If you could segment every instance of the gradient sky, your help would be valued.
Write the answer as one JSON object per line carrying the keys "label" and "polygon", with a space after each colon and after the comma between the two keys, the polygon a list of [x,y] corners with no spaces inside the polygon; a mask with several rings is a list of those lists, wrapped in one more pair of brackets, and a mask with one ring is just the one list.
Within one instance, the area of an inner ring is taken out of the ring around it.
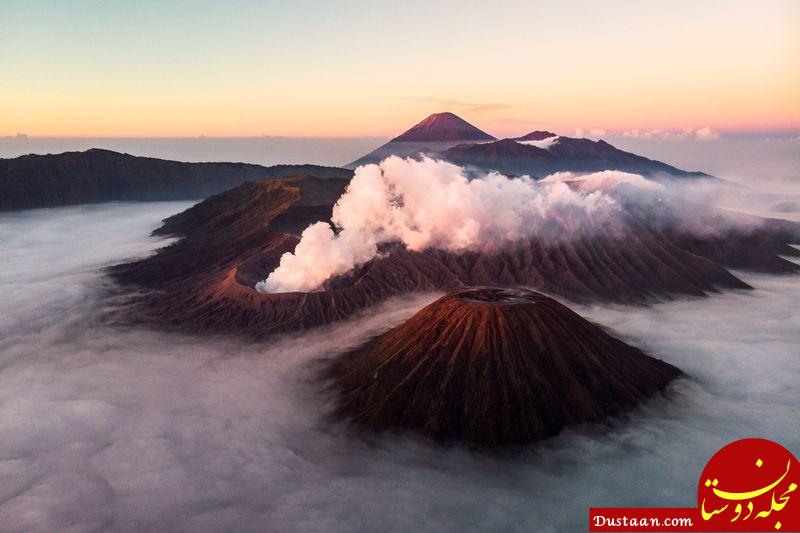
{"label": "gradient sky", "polygon": [[408,127],[433,111],[451,110],[496,135],[511,135],[543,127],[567,132],[576,128],[608,130],[710,128],[732,133],[800,130],[800,1],[669,1],[418,2],[204,1],[35,1],[0,0],[0,135],[117,136],[244,136],[255,135],[330,136],[392,135]]}

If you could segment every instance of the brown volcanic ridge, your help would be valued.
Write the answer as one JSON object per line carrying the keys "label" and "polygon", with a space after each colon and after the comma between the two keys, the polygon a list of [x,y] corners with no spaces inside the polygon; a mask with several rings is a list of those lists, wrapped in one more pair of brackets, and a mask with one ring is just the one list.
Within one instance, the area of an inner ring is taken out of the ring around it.
{"label": "brown volcanic ridge", "polygon": [[480,287],[455,291],[430,304],[401,325],[333,361],[329,372],[340,391],[336,413],[362,426],[378,430],[400,428],[416,430],[437,441],[462,441],[483,448],[534,442],[558,434],[566,425],[599,422],[639,403],[662,389],[682,371],[613,337],[551,298],[527,290]]}
{"label": "brown volcanic ridge", "polygon": [[293,250],[303,229],[313,222],[330,220],[333,204],[346,188],[347,180],[302,175],[283,179],[249,182],[204,201],[166,221],[154,234],[182,237],[180,241],[162,249],[149,258],[111,268],[112,276],[124,286],[140,287],[130,315],[136,320],[192,331],[243,333],[259,337],[317,326],[343,319],[387,298],[417,291],[447,291],[478,285],[532,288],[576,302],[645,303],[682,295],[699,296],[721,289],[747,289],[748,285],[728,271],[727,267],[774,273],[797,272],[798,266],[778,255],[800,255],[790,244],[800,241],[800,225],[781,221],[759,219],[760,228],[740,234],[733,230],[704,237],[665,229],[652,222],[649,209],[627,208],[607,220],[585,220],[573,212],[551,219],[548,234],[567,233],[582,225],[592,225],[590,237],[567,239],[532,237],[493,251],[458,253],[436,250],[413,252],[398,245],[387,245],[380,256],[344,275],[327,281],[322,289],[308,293],[261,294],[252,288],[278,265],[282,254]]}

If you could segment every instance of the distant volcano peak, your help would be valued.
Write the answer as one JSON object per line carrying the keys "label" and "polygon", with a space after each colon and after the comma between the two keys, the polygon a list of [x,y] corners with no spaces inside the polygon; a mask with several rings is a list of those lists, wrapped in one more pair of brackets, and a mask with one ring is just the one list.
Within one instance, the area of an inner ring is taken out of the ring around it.
{"label": "distant volcano peak", "polygon": [[392,142],[430,142],[495,140],[495,137],[491,136],[451,112],[444,112],[431,115],[391,141]]}

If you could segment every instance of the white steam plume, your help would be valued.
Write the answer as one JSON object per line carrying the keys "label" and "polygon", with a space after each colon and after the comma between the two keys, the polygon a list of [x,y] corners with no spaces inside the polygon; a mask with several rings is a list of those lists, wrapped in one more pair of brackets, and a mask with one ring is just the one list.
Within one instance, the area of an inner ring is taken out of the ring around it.
{"label": "white steam plume", "polygon": [[647,179],[640,175],[621,171],[611,170],[607,170],[586,174],[579,174],[571,172],[557,172],[546,177],[539,181],[539,183],[552,183],[559,182],[572,183],[578,188],[583,191],[608,191],[613,189],[620,184],[625,184],[634,186],[638,188],[653,191],[664,191],[666,188],[660,183]]}
{"label": "white steam plume", "polygon": [[531,234],[557,209],[569,207],[591,213],[599,209],[615,209],[617,205],[614,200],[600,192],[575,191],[563,182],[537,183],[527,177],[511,178],[495,173],[470,181],[460,167],[443,161],[428,159],[418,160],[390,157],[379,164],[359,167],[346,191],[334,207],[331,221],[339,231],[335,234],[328,223],[319,222],[308,227],[303,233],[294,253],[285,253],[277,269],[255,287],[258,291],[271,293],[314,290],[330,277],[344,273],[376,256],[380,243],[401,242],[411,251],[435,248],[454,251],[472,249],[506,241],[514,241]]}
{"label": "white steam plume", "polygon": [[560,137],[556,135],[549,137],[540,140],[524,141],[517,141],[521,144],[529,145],[534,146],[538,148],[544,149],[548,149],[554,144],[559,141]]}

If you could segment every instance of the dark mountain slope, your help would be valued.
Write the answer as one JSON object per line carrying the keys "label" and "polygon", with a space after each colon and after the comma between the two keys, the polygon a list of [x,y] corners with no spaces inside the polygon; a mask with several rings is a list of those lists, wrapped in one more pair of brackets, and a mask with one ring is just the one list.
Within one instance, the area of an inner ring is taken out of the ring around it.
{"label": "dark mountain slope", "polygon": [[538,168],[554,168],[557,164],[556,157],[547,150],[530,145],[522,144],[509,139],[504,139],[488,143],[459,145],[449,149],[442,154],[444,159],[469,169],[477,167],[486,170],[492,170],[508,175],[516,175],[528,173],[523,169]]}
{"label": "dark mountain slope", "polygon": [[[184,279],[194,284],[209,274],[214,276],[221,270],[246,262],[251,256],[260,255],[261,261],[265,260],[264,252],[274,260],[279,259],[282,253],[293,249],[301,232],[312,222],[331,219],[333,205],[346,187],[348,180],[332,178],[324,179],[307,175],[297,175],[278,180],[267,180],[248,182],[226,192],[213,196],[178,214],[166,219],[161,227],[154,231],[155,235],[182,237],[180,241],[160,250],[157,254],[142,262],[115,267],[113,273],[127,282],[155,288]],[[268,252],[278,246],[277,258],[270,256]]]}
{"label": "dark mountain slope", "polygon": [[[559,137],[556,141],[545,149],[520,143],[509,138],[488,143],[468,144],[452,147],[439,154],[441,158],[463,166],[497,171],[515,175],[527,174],[533,177],[540,178],[556,172],[566,171],[575,172],[594,172],[606,170],[616,170],[639,174],[652,178],[663,176],[686,178],[712,178],[700,172],[688,172],[660,162],[617,149],[604,141],[596,141],[580,138]],[[531,134],[538,141],[545,132],[535,132]]]}
{"label": "dark mountain slope", "polygon": [[188,163],[136,156],[98,149],[91,149],[83,152],[70,152],[54,155],[29,155],[11,159],[0,159],[0,210],[7,210],[114,201],[146,201],[200,199],[224,191],[249,180],[276,178],[293,174],[310,173],[323,178],[349,178],[353,173],[344,169],[311,165],[282,165],[270,167],[240,163]]}

